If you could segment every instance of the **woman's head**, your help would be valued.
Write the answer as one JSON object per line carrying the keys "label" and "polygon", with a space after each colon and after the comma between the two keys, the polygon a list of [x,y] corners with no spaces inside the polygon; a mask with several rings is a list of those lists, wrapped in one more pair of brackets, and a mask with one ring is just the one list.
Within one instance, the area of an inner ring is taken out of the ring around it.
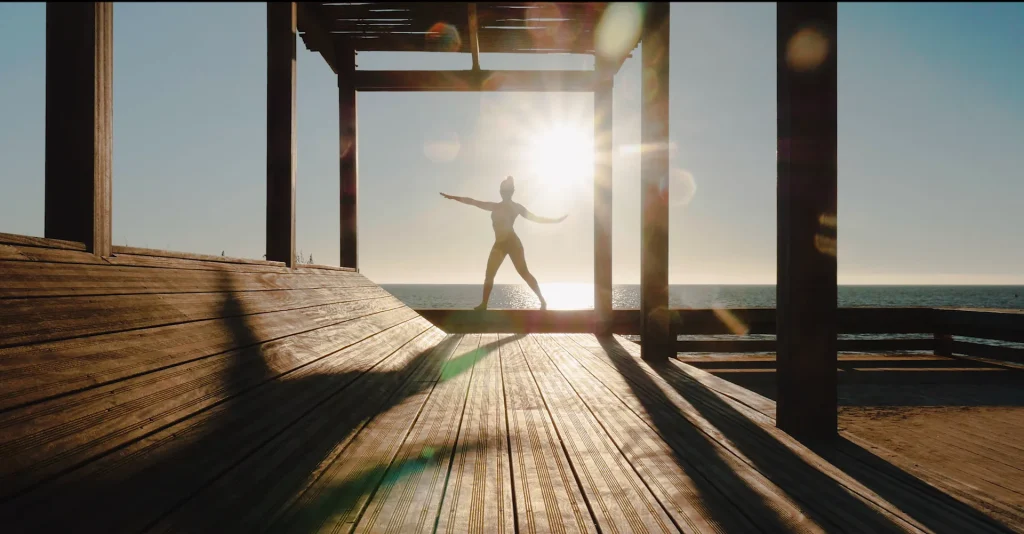
{"label": "woman's head", "polygon": [[509,176],[501,182],[500,189],[500,193],[503,199],[507,200],[511,198],[515,190],[514,181],[512,176]]}

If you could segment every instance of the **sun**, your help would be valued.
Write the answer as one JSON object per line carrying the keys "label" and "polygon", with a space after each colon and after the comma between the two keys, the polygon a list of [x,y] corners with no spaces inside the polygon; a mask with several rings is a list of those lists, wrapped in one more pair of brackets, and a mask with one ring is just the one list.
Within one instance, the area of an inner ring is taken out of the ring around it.
{"label": "sun", "polygon": [[580,185],[593,174],[594,164],[592,133],[574,125],[561,124],[546,128],[531,136],[529,145],[528,156],[532,172],[546,185],[559,190],[563,190]]}

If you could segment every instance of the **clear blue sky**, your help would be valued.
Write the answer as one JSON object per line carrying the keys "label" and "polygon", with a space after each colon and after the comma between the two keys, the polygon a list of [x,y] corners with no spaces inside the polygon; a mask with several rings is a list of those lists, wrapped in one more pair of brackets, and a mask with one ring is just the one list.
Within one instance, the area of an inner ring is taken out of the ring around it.
{"label": "clear blue sky", "polygon": [[[1024,283],[1024,4],[850,4],[839,6],[839,270],[841,283]],[[114,158],[114,237],[117,244],[248,257],[263,255],[265,215],[265,6],[261,4],[136,4],[115,5]],[[517,177],[517,199],[539,214],[570,216],[561,226],[517,222],[532,270],[544,282],[592,282],[592,173],[559,178],[537,163],[537,136],[568,123],[590,133],[591,95],[378,93],[359,95],[360,259],[364,272],[378,282],[479,283],[492,238],[487,213],[439,198],[438,191],[496,200],[499,180],[510,173]],[[672,9],[670,132],[675,147],[670,267],[672,283],[773,283],[775,266],[775,4],[675,4]],[[33,235],[43,232],[44,4],[0,3],[0,231]],[[298,63],[298,247],[318,263],[338,264],[337,82],[328,67],[300,44]],[[639,142],[639,60],[630,59],[615,80],[614,282],[635,284],[639,279],[639,158],[627,148]],[[469,55],[402,55],[360,53],[360,69],[469,68]],[[578,57],[484,56],[483,68],[589,68],[587,59]],[[498,283],[520,282],[508,263],[499,272]]]}

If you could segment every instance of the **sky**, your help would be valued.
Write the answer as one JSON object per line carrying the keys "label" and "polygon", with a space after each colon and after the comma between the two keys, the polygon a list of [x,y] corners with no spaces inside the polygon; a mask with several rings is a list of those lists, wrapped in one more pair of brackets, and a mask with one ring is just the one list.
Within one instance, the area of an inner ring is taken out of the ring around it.
{"label": "sky", "polygon": [[[1024,284],[1024,3],[840,3],[838,15],[838,271],[840,284]],[[592,95],[586,93],[361,93],[358,97],[360,270],[377,283],[480,283],[493,236],[487,212],[440,198],[438,192],[498,201],[498,184],[507,175],[516,176],[516,200],[540,215],[569,217],[559,225],[516,222],[531,270],[543,283],[593,281]],[[114,15],[113,235],[115,244],[251,258],[263,256],[265,235],[266,37],[265,4],[115,3]],[[670,114],[670,283],[774,284],[776,259],[775,3],[673,4],[671,13]],[[42,3],[1,3],[0,8],[0,232],[43,235],[45,7]],[[318,54],[306,51],[300,40],[297,63],[297,249],[320,264],[339,264],[337,79]],[[639,181],[639,49],[616,76],[614,97],[613,282],[639,283],[640,192]],[[469,54],[360,54],[359,69],[469,69]],[[487,54],[480,59],[483,69],[588,69],[594,60],[588,57]],[[521,282],[507,260],[496,283]]]}

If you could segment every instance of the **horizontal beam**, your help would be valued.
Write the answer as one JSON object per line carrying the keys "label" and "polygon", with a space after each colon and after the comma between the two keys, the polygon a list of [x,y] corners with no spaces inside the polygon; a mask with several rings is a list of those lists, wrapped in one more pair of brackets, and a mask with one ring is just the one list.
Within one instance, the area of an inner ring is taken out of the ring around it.
{"label": "horizontal beam", "polygon": [[368,71],[356,71],[356,90],[361,91],[393,91],[397,92],[418,91],[511,91],[534,92],[593,92],[595,75],[593,71],[429,71]]}
{"label": "horizontal beam", "polygon": [[327,64],[336,75],[338,72],[338,65],[335,53],[335,40],[331,33],[323,24],[324,17],[319,6],[305,2],[297,2],[297,30],[300,34],[304,44],[309,51],[319,52]]}

